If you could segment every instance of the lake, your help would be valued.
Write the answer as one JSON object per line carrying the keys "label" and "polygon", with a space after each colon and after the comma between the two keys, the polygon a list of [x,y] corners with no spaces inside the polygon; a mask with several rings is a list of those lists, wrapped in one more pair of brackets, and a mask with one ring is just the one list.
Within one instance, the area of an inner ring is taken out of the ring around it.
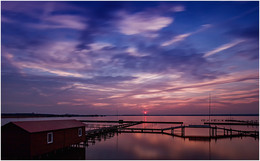
{"label": "lake", "polygon": [[[210,140],[191,140],[173,136],[162,134],[138,133],[115,133],[108,136],[106,136],[96,140],[85,148],[85,153],[83,157],[88,160],[120,160],[118,159],[127,160],[141,160],[145,159],[152,160],[194,160],[192,159],[201,160],[209,160],[211,159],[216,160],[220,159],[229,160],[241,160],[239,159],[248,160],[259,160],[259,139],[252,137],[242,137],[226,138]],[[1,118],[1,124],[3,125],[11,121],[40,120],[68,119],[87,120],[107,120],[142,121],[182,121],[186,125],[200,125],[205,123],[202,121],[209,120],[208,116],[107,116],[105,117],[72,117],[64,118],[66,117],[54,118]],[[242,120],[251,120],[258,121],[258,116],[211,116],[212,121],[223,121],[227,119]],[[231,129],[258,131],[258,126],[225,125],[217,125],[218,127],[233,128]],[[179,125],[163,124],[150,124],[146,123],[137,125],[130,127],[155,128],[153,129],[164,128]],[[209,134],[208,129],[198,129],[187,129],[185,133],[196,136],[196,135],[205,136]],[[93,129],[101,127],[115,125],[110,123],[89,123],[85,125],[87,130]]]}

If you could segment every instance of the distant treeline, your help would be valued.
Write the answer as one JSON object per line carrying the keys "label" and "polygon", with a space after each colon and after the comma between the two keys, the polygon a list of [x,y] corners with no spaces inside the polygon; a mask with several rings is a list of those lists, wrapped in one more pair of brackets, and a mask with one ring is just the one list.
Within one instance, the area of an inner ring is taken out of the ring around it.
{"label": "distant treeline", "polygon": [[[209,116],[209,114],[145,114],[139,115],[141,114],[135,115],[127,114],[124,114],[120,115],[105,115],[108,116]],[[259,116],[259,114],[210,114],[210,116]]]}
{"label": "distant treeline", "polygon": [[[209,116],[208,114],[169,114],[165,115],[161,114],[162,115],[158,114],[159,115],[153,114],[142,115],[138,114],[130,114],[112,115],[96,115],[98,114],[92,115],[88,115],[70,114],[47,114],[29,113],[2,113],[1,116],[3,118],[13,118],[35,117],[97,117],[114,116]],[[210,114],[210,116],[255,116],[259,116],[259,114]]]}
{"label": "distant treeline", "polygon": [[14,118],[21,117],[19,118],[23,117],[21,118],[30,117],[103,117],[106,115],[86,115],[70,114],[45,114],[29,113],[2,113],[1,116],[3,118]]}

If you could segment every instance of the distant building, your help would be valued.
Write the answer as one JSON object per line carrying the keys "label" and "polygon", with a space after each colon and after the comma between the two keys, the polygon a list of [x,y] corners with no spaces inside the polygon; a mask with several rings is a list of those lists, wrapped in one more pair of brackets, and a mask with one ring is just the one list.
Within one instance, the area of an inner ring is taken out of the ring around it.
{"label": "distant building", "polygon": [[2,132],[1,143],[2,159],[31,159],[36,156],[67,147],[71,145],[79,143],[85,141],[85,125],[79,121],[75,120],[50,120],[46,121],[27,121],[11,122],[1,127]]}

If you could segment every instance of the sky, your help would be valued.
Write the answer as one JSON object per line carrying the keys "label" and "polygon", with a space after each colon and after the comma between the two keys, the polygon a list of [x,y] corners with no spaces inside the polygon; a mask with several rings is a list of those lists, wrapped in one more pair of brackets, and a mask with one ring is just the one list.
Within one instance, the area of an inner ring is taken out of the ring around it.
{"label": "sky", "polygon": [[19,113],[88,114],[141,114],[145,111],[149,114],[209,114],[209,98],[211,98],[211,113],[220,114],[246,114],[259,113],[259,2],[239,1],[226,2],[222,1],[213,2],[201,1],[151,1],[135,2],[119,1],[108,2],[100,1],[93,2],[83,1],[76,2],[64,1],[54,2],[50,1],[40,2],[29,1],[23,2],[1,1],[1,113]]}

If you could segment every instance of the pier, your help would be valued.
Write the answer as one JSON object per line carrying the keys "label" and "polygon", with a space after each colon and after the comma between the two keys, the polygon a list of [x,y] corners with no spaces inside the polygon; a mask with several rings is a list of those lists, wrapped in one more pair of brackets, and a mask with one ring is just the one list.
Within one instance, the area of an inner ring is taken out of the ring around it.
{"label": "pier", "polygon": [[131,123],[124,124],[118,125],[116,125],[108,127],[104,127],[96,129],[86,131],[86,137],[89,138],[93,137],[94,135],[94,137],[98,135],[100,135],[106,133],[114,132],[118,131],[118,129],[124,128],[128,128],[126,127],[137,125],[142,123],[140,122],[133,122]]}
{"label": "pier", "polygon": [[[119,129],[117,130],[121,133],[144,133],[165,134],[170,135],[176,137],[180,137],[185,139],[187,138],[191,140],[204,140],[219,139],[223,138],[240,137],[245,137],[249,136],[251,137],[258,138],[259,136],[259,132],[257,131],[251,131],[237,130],[225,128],[223,128],[215,126],[214,127],[207,125],[189,125],[187,126],[180,126],[172,127],[161,129],[141,128],[127,128]],[[206,128],[210,131],[208,136],[191,136],[186,134],[184,130],[188,128]],[[179,130],[177,135],[176,130]]]}
{"label": "pier", "polygon": [[121,120],[117,121],[103,120],[80,120],[78,121],[84,122],[88,122],[103,123],[148,123],[163,124],[183,124],[183,122],[169,122],[153,121],[125,121]]}
{"label": "pier", "polygon": [[259,126],[259,124],[257,123],[243,122],[204,122],[204,124],[215,125],[239,125],[254,126]]}
{"label": "pier", "polygon": [[204,120],[200,120],[204,122],[204,124],[213,125],[233,125],[248,126],[259,126],[259,122],[256,120],[233,120],[235,119],[220,120],[214,119],[210,121],[211,120],[207,120],[203,119]]}
{"label": "pier", "polygon": [[[162,134],[169,135],[169,136],[198,141],[209,141],[212,139],[216,139],[214,140],[220,139],[236,137],[254,137],[255,139],[259,139],[259,131],[236,130],[236,129],[231,128],[227,128],[215,126],[209,125],[211,124],[205,125],[183,125],[183,122],[158,122],[154,121],[150,122],[140,121],[125,121],[121,120],[117,121],[111,121],[89,120],[80,120],[83,122],[109,123],[119,123],[119,125],[114,125],[107,127],[103,127],[86,131],[86,142],[83,144],[89,146],[89,143],[95,143],[95,140],[101,141],[101,138],[104,138],[104,140],[108,137],[113,137],[116,132],[116,134],[121,133],[141,133]],[[165,128],[137,128],[131,127],[139,124],[143,124],[144,123],[169,124],[180,124],[176,126],[172,126]],[[208,135],[206,136],[193,136],[186,133],[184,132],[189,128],[208,129],[209,131]]]}

